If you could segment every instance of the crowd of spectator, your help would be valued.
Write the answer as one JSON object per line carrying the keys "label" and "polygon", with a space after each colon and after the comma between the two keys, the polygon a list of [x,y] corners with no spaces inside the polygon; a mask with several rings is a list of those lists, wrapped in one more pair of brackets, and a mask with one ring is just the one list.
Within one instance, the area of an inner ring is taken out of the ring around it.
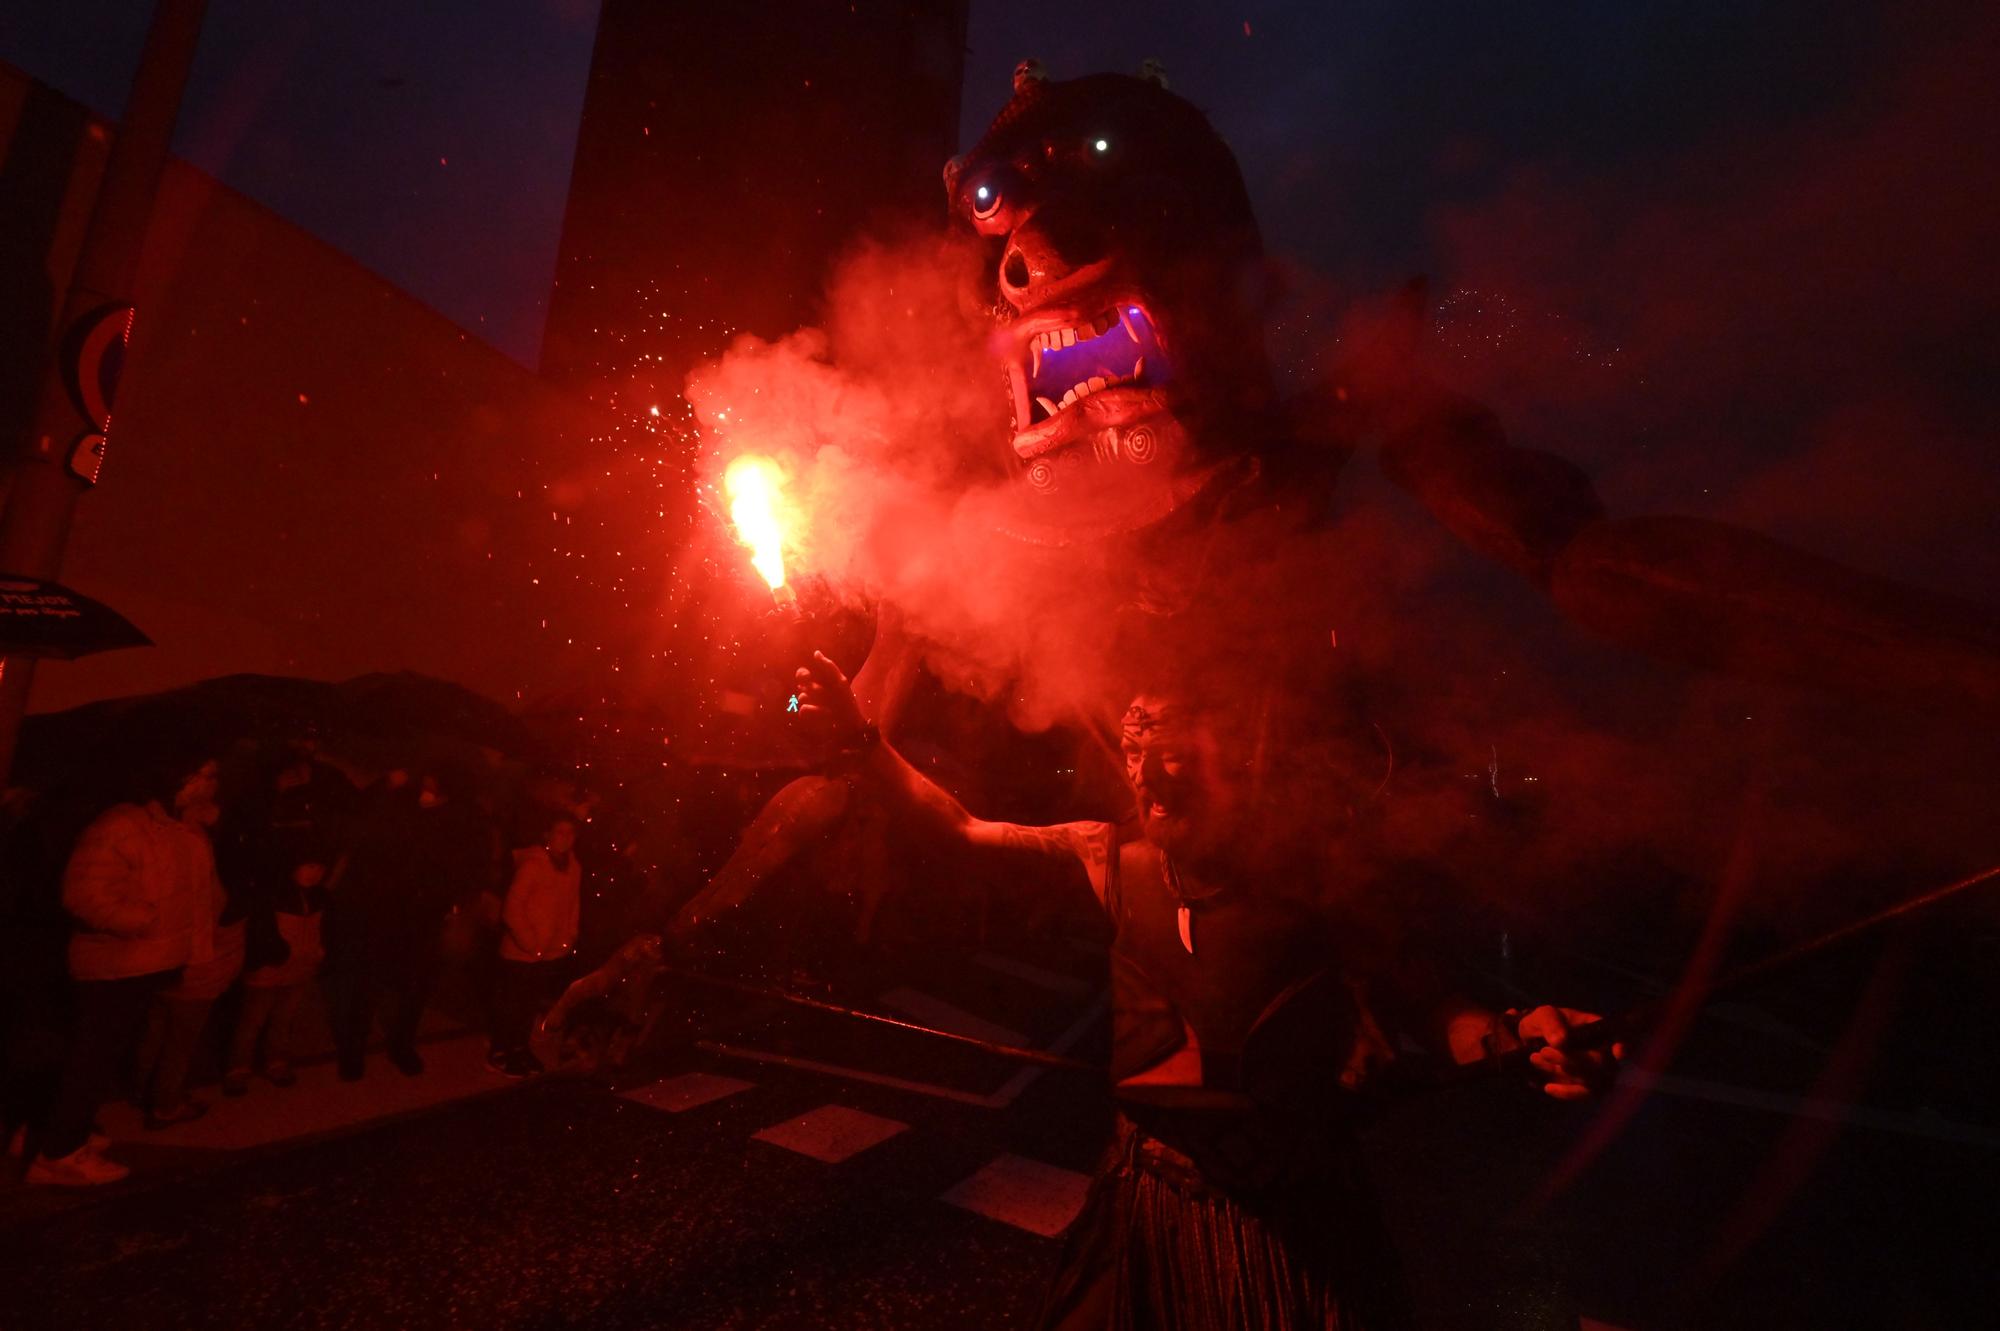
{"label": "crowd of spectator", "polygon": [[[443,761],[363,772],[298,739],[215,754],[184,745],[134,764],[132,788],[67,838],[53,832],[22,792],[10,793],[2,858],[8,878],[4,1005],[5,1132],[13,1164],[28,1184],[92,1185],[127,1176],[98,1122],[103,1106],[122,1093],[141,1109],[149,1129],[191,1122],[218,1106],[190,1092],[191,1072],[213,1064],[220,1094],[230,1101],[296,1086],[305,1013],[322,1014],[340,1079],[364,1079],[377,1026],[386,1063],[403,1077],[426,1073],[419,1035],[451,953],[490,1034],[489,1071],[518,1079],[544,1070],[528,1045],[538,1011],[557,996],[580,960],[586,854],[600,854],[605,866],[591,886],[600,897],[631,858],[613,842],[579,851],[579,831],[590,826],[591,800],[560,780],[497,782]],[[622,941],[628,926],[610,922],[607,945]],[[228,1112],[256,1112],[254,1098]]]}

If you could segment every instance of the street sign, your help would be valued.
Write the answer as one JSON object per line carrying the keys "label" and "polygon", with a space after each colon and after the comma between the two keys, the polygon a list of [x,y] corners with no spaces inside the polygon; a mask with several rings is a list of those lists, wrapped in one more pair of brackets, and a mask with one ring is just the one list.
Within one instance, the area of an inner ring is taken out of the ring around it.
{"label": "street sign", "polygon": [[151,645],[151,639],[110,607],[54,582],[0,574],[0,656],[25,656],[69,659],[113,649]]}

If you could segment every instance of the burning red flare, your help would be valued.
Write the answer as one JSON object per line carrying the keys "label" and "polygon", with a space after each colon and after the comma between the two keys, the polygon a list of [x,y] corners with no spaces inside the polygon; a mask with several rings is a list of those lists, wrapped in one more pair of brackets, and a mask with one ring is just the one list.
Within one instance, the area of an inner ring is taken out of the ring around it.
{"label": "burning red flare", "polygon": [[783,556],[784,526],[780,516],[784,478],[780,467],[770,458],[747,453],[730,462],[723,479],[723,490],[729,502],[731,519],[739,540],[750,550],[753,565],[775,593],[786,584]]}

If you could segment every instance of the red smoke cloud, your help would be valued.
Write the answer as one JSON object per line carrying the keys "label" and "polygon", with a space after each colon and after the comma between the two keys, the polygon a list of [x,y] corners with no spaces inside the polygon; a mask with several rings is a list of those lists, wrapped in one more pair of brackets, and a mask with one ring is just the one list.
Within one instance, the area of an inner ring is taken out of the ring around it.
{"label": "red smoke cloud", "polygon": [[1000,372],[959,300],[972,253],[949,239],[918,236],[866,244],[840,264],[829,290],[824,328],[804,328],[774,343],[747,336],[690,376],[686,390],[704,434],[703,480],[712,486],[729,460],[745,451],[781,459],[801,522],[791,538],[796,565],[852,602],[892,604],[927,646],[929,666],[952,687],[987,698],[1005,696],[1010,713],[1027,728],[1046,728],[1100,692],[1107,623],[1116,593],[1103,577],[1080,576],[1077,556],[1059,557],[1003,535],[998,513],[1014,492]]}

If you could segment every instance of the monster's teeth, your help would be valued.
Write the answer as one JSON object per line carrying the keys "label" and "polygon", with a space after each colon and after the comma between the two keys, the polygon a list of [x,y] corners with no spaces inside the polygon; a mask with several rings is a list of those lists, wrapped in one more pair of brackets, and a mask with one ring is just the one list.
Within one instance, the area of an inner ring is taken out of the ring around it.
{"label": "monster's teeth", "polygon": [[1131,372],[1130,377],[1133,382],[1138,382],[1141,378],[1144,372],[1145,362],[1143,356],[1136,359]]}
{"label": "monster's teeth", "polygon": [[1090,391],[1095,392],[1104,389],[1107,385],[1107,380],[1101,376],[1093,376],[1087,380]]}
{"label": "monster's teeth", "polygon": [[1119,321],[1127,334],[1135,344],[1140,342],[1139,332],[1128,308],[1120,305],[1117,312]]}
{"label": "monster's teeth", "polygon": [[1070,389],[1061,400],[1060,407],[1068,407],[1078,396],[1075,389]]}
{"label": "monster's teeth", "polygon": [[1040,376],[1042,353],[1042,347],[1038,338],[1031,350],[1031,378]]}
{"label": "monster's teeth", "polygon": [[1035,400],[1049,416],[1055,415],[1059,409],[1059,405],[1053,400],[1045,396],[1037,396]]}
{"label": "monster's teeth", "polygon": [[1061,332],[1062,346],[1067,347],[1075,345],[1076,341],[1076,334],[1074,328],[1064,328]]}

